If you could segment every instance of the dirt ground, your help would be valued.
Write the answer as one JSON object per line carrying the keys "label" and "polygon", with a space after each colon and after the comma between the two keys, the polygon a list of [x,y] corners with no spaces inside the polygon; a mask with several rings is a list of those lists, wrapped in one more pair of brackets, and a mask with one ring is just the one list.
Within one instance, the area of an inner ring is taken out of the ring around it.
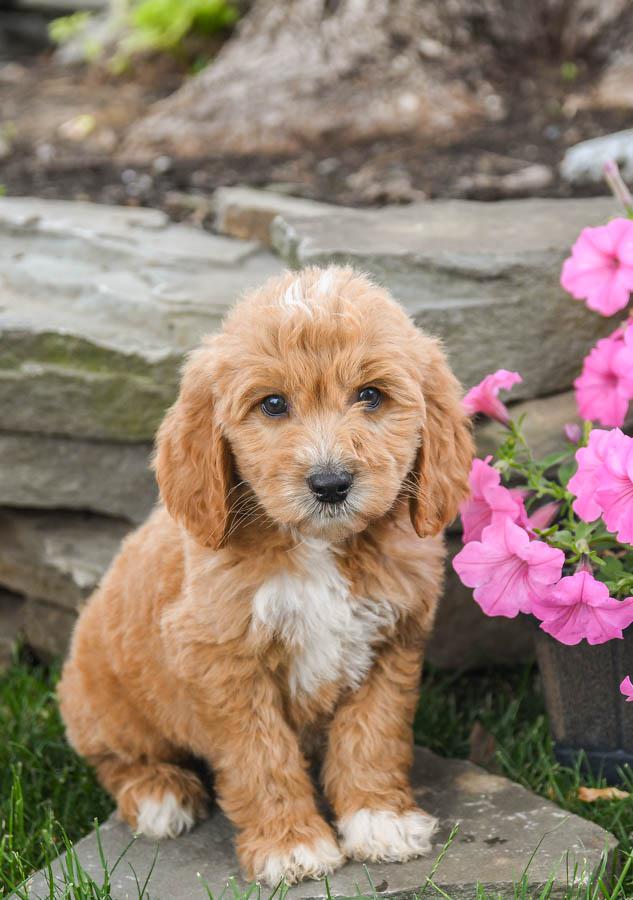
{"label": "dirt ground", "polygon": [[[11,54],[6,47],[0,58],[0,183],[8,195],[37,195],[48,198],[85,199],[108,203],[148,205],[167,209],[176,219],[192,214],[183,194],[206,196],[222,184],[274,185],[293,194],[348,205],[362,205],[440,197],[461,197],[490,200],[506,196],[570,196],[573,190],[559,178],[557,168],[566,148],[584,139],[631,126],[629,110],[590,110],[582,102],[592,85],[592,73],[581,68],[571,75],[558,65],[534,61],[496,73],[495,86],[500,100],[489,119],[468,130],[438,139],[391,138],[360,145],[347,145],[343,138],[311,147],[293,158],[212,157],[194,161],[159,157],[150,165],[139,165],[120,156],[120,144],[128,126],[144,113],[150,104],[176,89],[188,75],[185,69],[169,56],[143,63],[120,77],[86,66],[61,67],[49,52]],[[543,166],[533,182],[508,188],[503,178],[530,165]],[[583,190],[584,193],[604,193],[603,186]]]}

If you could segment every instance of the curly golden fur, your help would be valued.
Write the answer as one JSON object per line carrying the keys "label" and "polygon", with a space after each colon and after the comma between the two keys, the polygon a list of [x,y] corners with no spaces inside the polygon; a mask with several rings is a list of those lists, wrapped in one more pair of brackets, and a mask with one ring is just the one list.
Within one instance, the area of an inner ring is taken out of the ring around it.
{"label": "curly golden fur", "polygon": [[[58,693],[70,742],[92,763],[128,824],[154,837],[176,835],[204,814],[208,797],[190,761],[202,758],[213,772],[218,803],[238,828],[237,851],[246,876],[273,882],[322,876],[350,857],[370,860],[407,858],[428,851],[435,820],[417,808],[407,779],[412,755],[411,723],[416,704],[424,644],[441,588],[444,550],[441,533],[465,495],[473,446],[458,387],[437,341],[421,333],[386,291],[349,269],[332,267],[284,274],[243,298],[229,315],[220,334],[205,339],[185,365],[179,397],[159,428],[155,464],[163,505],[129,538],[80,616]],[[343,502],[322,502],[307,481],[314,472],[343,470],[354,479]],[[334,830],[318,810],[307,760],[320,754],[323,789],[333,813]],[[284,396],[287,412],[268,416],[260,404],[269,395]],[[376,409],[358,397],[367,385],[380,391]]]}

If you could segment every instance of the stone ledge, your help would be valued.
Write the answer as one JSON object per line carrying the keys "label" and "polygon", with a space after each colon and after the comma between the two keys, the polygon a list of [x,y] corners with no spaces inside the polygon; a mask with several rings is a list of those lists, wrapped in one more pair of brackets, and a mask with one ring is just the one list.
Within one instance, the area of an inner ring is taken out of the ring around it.
{"label": "stone ledge", "polygon": [[0,588],[0,674],[11,664],[13,657],[13,652],[17,642],[23,634],[24,620],[24,609],[25,603],[22,597]]}
{"label": "stone ledge", "polygon": [[[283,269],[279,260],[253,242],[237,241],[182,225],[171,225],[162,212],[27,198],[0,198],[0,263],[4,293],[0,310],[0,403],[4,431],[37,432],[98,440],[149,441],[176,392],[183,355],[200,341],[202,335],[217,330],[224,315],[241,293]],[[29,405],[21,401],[28,394]]]}
{"label": "stone ledge", "polygon": [[613,321],[605,320],[563,292],[559,285],[560,265],[583,226],[603,223],[617,211],[614,202],[605,198],[576,200],[519,200],[485,203],[466,201],[435,201],[378,210],[333,209],[330,215],[305,217],[281,214],[273,221],[272,243],[284,260],[293,267],[344,262],[372,274],[392,291],[420,326],[444,339],[453,367],[465,387],[477,383],[484,375],[501,367],[520,371],[525,381],[513,390],[516,400],[540,396],[568,389],[580,369],[582,359],[597,338],[614,329]]}
{"label": "stone ledge", "polygon": [[335,208],[331,205],[286,195],[270,190],[238,186],[217,188],[213,196],[213,207],[215,214],[215,227],[221,233],[234,238],[259,241],[271,247],[271,225],[277,215],[289,215],[307,217],[329,214]]}
{"label": "stone ledge", "polygon": [[63,509],[92,511],[140,522],[148,515],[157,497],[157,487],[149,463],[152,444],[132,444],[85,441],[39,434],[13,434],[0,432],[0,505],[5,506],[39,509]]}
{"label": "stone ledge", "polygon": [[[434,876],[434,882],[453,900],[473,900],[479,881],[500,898],[514,898],[513,886],[528,866],[529,895],[555,876],[551,898],[564,896],[567,871],[572,872],[577,862],[580,873],[590,873],[599,863],[602,851],[614,849],[616,839],[597,825],[564,811],[505,778],[492,775],[466,761],[443,759],[423,749],[417,748],[413,776],[414,792],[419,804],[441,819],[431,856],[401,864],[368,864],[368,869],[378,896],[412,898],[418,894],[454,824],[459,823],[459,832]],[[237,887],[244,888],[233,849],[233,828],[215,807],[210,818],[186,836],[160,844],[156,864],[148,886],[149,895],[174,900],[201,900],[208,896],[201,882],[203,878],[216,898],[226,888],[228,879],[237,875]],[[142,884],[154,862],[157,844],[140,837],[130,847],[112,876],[112,900],[124,900],[135,887],[131,867]],[[358,895],[357,886],[371,892],[363,865],[349,862],[328,880],[332,897],[350,898]],[[112,816],[99,830],[106,859],[112,864],[130,843],[130,830]],[[83,867],[99,882],[100,867],[97,839],[93,833],[75,846]],[[290,889],[287,900],[306,900],[327,897],[325,883],[306,881]],[[48,896],[45,877],[41,873],[28,880],[32,898]],[[59,862],[53,864],[53,873],[59,874]]]}
{"label": "stone ledge", "polygon": [[80,513],[60,512],[44,513],[0,508],[0,584],[14,592],[45,601],[75,613],[83,601],[96,587],[131,527],[129,522]]}

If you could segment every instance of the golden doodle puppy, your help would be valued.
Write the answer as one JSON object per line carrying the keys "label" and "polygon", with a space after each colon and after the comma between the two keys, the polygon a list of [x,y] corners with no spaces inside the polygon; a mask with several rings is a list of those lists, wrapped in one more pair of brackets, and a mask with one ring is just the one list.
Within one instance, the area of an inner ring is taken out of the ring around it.
{"label": "golden doodle puppy", "polygon": [[[218,803],[238,828],[237,851],[246,876],[271,883],[323,876],[350,859],[402,861],[429,851],[436,820],[416,806],[408,780],[412,754],[412,719],[417,702],[423,650],[441,588],[444,552],[441,532],[466,494],[473,446],[457,383],[437,342],[420,332],[387,292],[351,269],[332,267],[284,274],[247,295],[231,312],[219,334],[205,339],[185,365],[179,396],[158,432],[155,468],[163,503],[127,541],[81,614],[58,693],[70,743],[93,765],[130,827],[153,838],[174,837],[204,815],[209,799],[191,760],[202,759],[212,771]],[[321,760],[322,786],[333,815],[333,828],[318,810],[308,760]]]}

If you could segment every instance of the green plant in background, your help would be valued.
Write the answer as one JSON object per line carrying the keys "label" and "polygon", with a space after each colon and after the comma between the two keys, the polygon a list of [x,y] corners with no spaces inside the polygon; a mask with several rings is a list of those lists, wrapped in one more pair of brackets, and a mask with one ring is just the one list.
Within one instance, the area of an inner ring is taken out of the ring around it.
{"label": "green plant in background", "polygon": [[54,43],[60,44],[64,44],[84,31],[92,19],[92,14],[86,11],[82,11],[54,19],[49,26],[49,36]]}
{"label": "green plant in background", "polygon": [[204,36],[212,35],[233,25],[238,17],[237,9],[230,3],[225,0],[143,0],[132,7],[130,16],[132,27],[130,37],[139,49],[170,50],[176,49],[189,34]]}
{"label": "green plant in background", "polygon": [[55,19],[49,27],[50,38],[57,44],[64,45],[74,42],[81,46],[84,59],[90,61],[107,56],[112,70],[119,72],[127,68],[133,56],[140,53],[165,52],[181,54],[186,39],[193,38],[205,39],[229,29],[239,18],[238,8],[229,0],[117,0],[112,3],[106,19],[102,19],[90,13],[81,12]]}

